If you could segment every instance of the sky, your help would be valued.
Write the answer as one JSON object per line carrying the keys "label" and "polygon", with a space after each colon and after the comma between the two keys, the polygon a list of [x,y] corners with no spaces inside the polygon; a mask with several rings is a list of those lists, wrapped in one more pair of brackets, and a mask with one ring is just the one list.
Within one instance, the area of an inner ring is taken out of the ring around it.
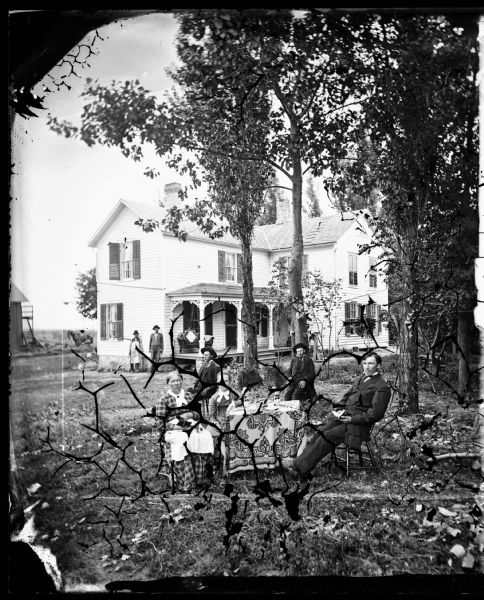
{"label": "sky", "polygon": [[[81,79],[71,76],[68,81],[71,91],[63,87],[57,92],[47,76],[33,91],[44,98],[45,110],[36,110],[38,117],[26,119],[17,116],[12,137],[13,175],[11,182],[11,279],[34,306],[34,323],[37,329],[93,327],[94,322],[83,319],[75,307],[75,281],[79,272],[84,272],[95,265],[95,250],[87,247],[87,241],[120,198],[147,203],[157,203],[165,184],[174,181],[184,181],[177,173],[156,162],[161,177],[151,180],[142,174],[147,163],[137,164],[126,158],[117,150],[97,146],[90,148],[80,141],[64,138],[50,131],[47,125],[47,113],[74,122],[79,119],[83,103],[80,93],[84,87],[86,76],[107,84],[114,80],[139,80],[148,89],[161,93],[170,83],[163,69],[176,61],[174,42],[177,25],[171,14],[153,14],[125,20],[101,28],[97,31],[103,40],[95,40],[94,49],[98,54],[89,58],[90,67],[78,69]],[[58,79],[64,71],[58,68],[50,72]],[[43,92],[44,84],[53,92]],[[94,38],[91,33],[82,42]]]}
{"label": "sky", "polygon": [[[45,110],[34,110],[38,116],[27,118],[16,116],[12,138],[13,175],[11,181],[11,279],[34,306],[34,322],[36,329],[69,329],[92,328],[96,323],[82,318],[76,309],[76,277],[95,265],[95,249],[87,248],[87,242],[120,198],[155,205],[163,195],[164,185],[175,181],[188,185],[190,181],[178,175],[153,155],[153,162],[136,163],[124,157],[119,150],[100,146],[88,147],[83,142],[58,136],[47,127],[47,114],[75,123],[79,122],[84,100],[80,97],[87,77],[108,84],[115,80],[139,80],[144,87],[160,95],[172,85],[165,71],[166,67],[176,65],[177,59],[174,43],[178,24],[170,13],[134,17],[99,28],[93,48],[97,54],[88,58],[89,67],[77,68],[80,78],[71,75],[67,81],[71,90],[63,86],[57,91],[48,75],[33,90],[42,97]],[[155,166],[161,176],[153,180],[142,174],[146,166]],[[56,67],[50,72],[57,82],[65,68]],[[95,36],[92,32],[80,44],[91,41]]]}

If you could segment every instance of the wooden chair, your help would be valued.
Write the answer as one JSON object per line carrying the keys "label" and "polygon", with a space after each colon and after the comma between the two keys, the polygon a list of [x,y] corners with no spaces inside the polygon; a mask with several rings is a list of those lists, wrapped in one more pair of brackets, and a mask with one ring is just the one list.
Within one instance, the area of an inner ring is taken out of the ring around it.
{"label": "wooden chair", "polygon": [[370,430],[368,440],[363,441],[359,450],[344,444],[338,446],[333,449],[330,463],[345,471],[346,477],[350,476],[351,471],[372,470],[378,475],[380,475],[382,468],[381,458],[374,448],[371,436],[373,426]]}

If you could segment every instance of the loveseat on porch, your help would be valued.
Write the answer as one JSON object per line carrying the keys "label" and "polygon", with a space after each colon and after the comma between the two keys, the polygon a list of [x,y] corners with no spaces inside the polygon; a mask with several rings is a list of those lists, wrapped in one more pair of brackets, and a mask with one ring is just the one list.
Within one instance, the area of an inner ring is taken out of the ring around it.
{"label": "loveseat on porch", "polygon": [[[177,340],[179,345],[180,353],[194,353],[198,352],[199,348],[199,343],[200,339],[199,332],[191,330],[186,330],[177,335]],[[214,337],[210,335],[204,335],[204,346],[209,346],[210,348],[213,344]]]}

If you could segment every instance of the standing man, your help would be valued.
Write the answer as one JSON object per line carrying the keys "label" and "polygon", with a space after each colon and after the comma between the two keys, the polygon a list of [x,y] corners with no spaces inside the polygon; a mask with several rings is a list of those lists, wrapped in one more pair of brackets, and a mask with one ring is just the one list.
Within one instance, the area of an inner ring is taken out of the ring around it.
{"label": "standing man", "polygon": [[381,377],[379,370],[382,360],[380,356],[374,352],[370,352],[363,360],[363,375],[357,378],[350,388],[344,395],[341,401],[334,406],[333,416],[321,426],[311,441],[299,456],[282,460],[282,468],[295,478],[307,479],[318,462],[342,442],[353,448],[359,450],[362,442],[369,439],[369,432],[374,423],[382,419],[388,406],[391,395],[391,390],[386,380]]}
{"label": "standing man", "polygon": [[288,372],[290,383],[285,393],[284,400],[313,398],[315,394],[314,385],[314,381],[316,376],[314,363],[312,359],[307,355],[308,351],[308,346],[303,343],[298,343],[292,348],[296,355],[291,361],[289,372]]}
{"label": "standing man", "polygon": [[151,372],[155,372],[155,367],[154,362],[160,362],[160,357],[163,352],[163,335],[159,331],[160,327],[156,324],[153,328],[154,333],[151,334],[150,339],[149,345],[149,349],[153,363],[152,365]]}

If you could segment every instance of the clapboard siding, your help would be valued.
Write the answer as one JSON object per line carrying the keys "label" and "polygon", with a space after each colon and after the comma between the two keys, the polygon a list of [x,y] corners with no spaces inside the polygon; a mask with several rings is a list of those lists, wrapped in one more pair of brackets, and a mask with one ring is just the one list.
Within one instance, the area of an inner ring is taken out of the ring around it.
{"label": "clapboard siding", "polygon": [[[100,238],[97,245],[97,282],[109,282],[109,243],[115,242],[121,243],[126,239],[127,241],[140,240],[141,270],[141,279],[120,281],[124,285],[134,287],[142,286],[162,287],[162,260],[161,262],[163,239],[161,233],[157,230],[147,233],[133,223],[138,217],[129,208],[125,207]],[[112,283],[121,283],[117,281]]]}
{"label": "clapboard siding", "polygon": [[[162,327],[163,291],[155,289],[139,289],[128,286],[113,286],[98,282],[98,314],[100,315],[100,304],[123,303],[123,340],[100,340],[100,330],[98,330],[98,354],[109,357],[119,357],[120,363],[128,364],[129,341],[132,337],[132,333],[136,328],[140,333],[144,350],[148,354],[149,339],[154,325],[157,324]],[[165,352],[167,348],[167,341],[165,337]]]}
{"label": "clapboard siding", "polygon": [[[357,261],[358,285],[349,285],[349,264],[348,253],[358,254],[361,244],[369,243],[369,233],[364,224],[360,222],[353,225],[338,241],[335,248],[335,276],[343,281],[343,301],[336,313],[335,332],[335,343],[337,347],[349,348],[355,346],[362,347],[366,345],[374,346],[374,340],[366,339],[356,335],[346,335],[343,323],[345,319],[345,310],[344,303],[352,301],[363,304],[367,304],[369,296],[386,311],[388,307],[388,291],[382,274],[377,274],[377,288],[370,287],[368,274],[370,257],[378,258],[380,251],[372,248],[369,253],[358,255]],[[375,341],[382,346],[388,346],[388,330],[385,323],[382,327],[380,335],[375,333]],[[357,228],[363,229],[368,233],[358,232]]]}
{"label": "clapboard siding", "polygon": [[[125,205],[114,217],[97,242],[96,260],[98,293],[98,315],[100,304],[123,303],[123,341],[101,340],[98,320],[98,349],[101,367],[115,367],[127,362],[129,341],[135,328],[140,331],[146,352],[153,325],[158,324],[165,339],[164,356],[170,353],[169,332],[173,320],[181,311],[181,304],[172,312],[171,297],[165,293],[199,283],[220,283],[218,275],[219,250],[241,254],[240,247],[217,240],[203,241],[189,237],[185,243],[161,230],[145,233],[133,223],[139,217]],[[383,275],[378,274],[377,288],[369,288],[369,255],[358,255],[358,282],[356,286],[350,285],[348,275],[348,252],[358,253],[358,244],[369,242],[368,231],[364,222],[359,222],[350,227],[336,242],[320,246],[305,246],[304,253],[307,257],[307,270],[319,269],[327,280],[341,279],[343,286],[343,301],[334,316],[330,341],[327,326],[324,334],[323,347],[341,348],[364,347],[366,343],[374,345],[371,340],[366,340],[356,335],[346,336],[343,324],[345,317],[345,301],[354,301],[364,304],[368,302],[368,294],[378,304],[387,310],[388,294]],[[109,243],[122,243],[125,239],[129,241],[140,240],[141,278],[134,280],[109,280]],[[271,280],[273,264],[280,256],[290,256],[290,249],[274,251],[257,249],[252,252],[254,287],[264,287]],[[225,313],[221,312],[213,316],[214,347],[218,351],[225,349]],[[388,345],[388,331],[385,324],[380,334],[376,336],[377,343],[382,346]],[[175,337],[183,330],[183,319],[179,318],[174,328],[175,350],[180,351]],[[259,338],[260,345],[267,345],[269,338]],[[377,258],[380,251],[373,249],[369,254]],[[242,293],[242,284],[232,281],[230,285],[239,285]],[[358,226],[365,230],[358,234]],[[214,311],[221,307],[216,303]],[[274,329],[275,343],[277,337]]]}
{"label": "clapboard siding", "polygon": [[[147,233],[133,223],[138,217],[126,206],[106,230],[97,243],[96,269],[98,294],[98,314],[100,315],[100,304],[123,303],[123,341],[109,340],[100,340],[100,319],[98,319],[98,353],[100,357],[100,366],[106,368],[112,367],[116,361],[128,363],[128,349],[133,330],[138,328],[147,354],[149,339],[154,324],[160,325],[162,334],[167,335],[163,329],[164,297],[162,270],[162,252],[163,238],[159,231]],[[141,278],[134,280],[109,280],[109,242],[123,243],[124,239],[128,241],[140,240],[141,270]]]}

